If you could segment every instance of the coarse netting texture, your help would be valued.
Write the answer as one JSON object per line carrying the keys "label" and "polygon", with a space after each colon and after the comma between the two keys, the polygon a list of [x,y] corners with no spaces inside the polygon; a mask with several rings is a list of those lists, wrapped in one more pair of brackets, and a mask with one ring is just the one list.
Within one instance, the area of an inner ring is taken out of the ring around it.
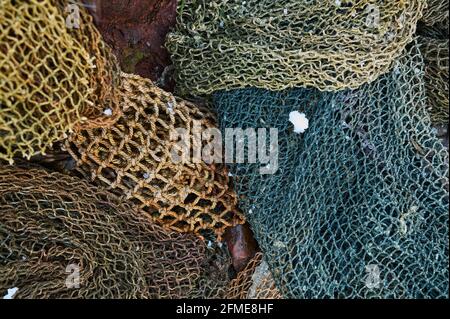
{"label": "coarse netting texture", "polygon": [[228,173],[224,165],[208,164],[202,160],[195,162],[191,160],[177,162],[173,155],[180,141],[171,137],[179,128],[187,131],[193,155],[195,146],[201,146],[194,137],[196,130],[201,133],[204,129],[216,127],[215,119],[208,110],[182,100],[158,88],[149,80],[136,75],[122,73],[122,86],[119,92],[120,97],[121,115],[111,127],[82,130],[70,135],[66,147],[77,163],[77,170],[86,178],[100,185],[105,186],[132,203],[134,208],[146,216],[173,230],[181,232],[193,232],[199,235],[210,233],[217,235],[219,239],[227,227],[245,222],[236,206],[237,198],[229,183]]}
{"label": "coarse netting texture", "polygon": [[[293,89],[280,92],[272,92],[260,89],[247,89],[216,93],[214,98],[222,128],[272,127],[278,129],[279,170],[273,175],[260,175],[259,164],[242,164],[230,165],[230,170],[235,177],[236,190],[240,199],[239,204],[250,223],[282,297],[303,298],[448,298],[449,287],[448,264],[448,154],[432,129],[427,109],[423,78],[423,60],[415,44],[393,67],[393,71],[356,90],[347,90],[336,93],[305,89]],[[288,117],[291,111],[303,112],[309,120],[309,128],[301,135],[294,133]]]}
{"label": "coarse netting texture", "polygon": [[444,26],[449,27],[449,0],[427,0],[427,7],[424,11],[421,21],[428,25],[436,25],[436,24]]}
{"label": "coarse netting texture", "polygon": [[44,153],[56,141],[63,138],[65,133],[72,130],[76,125],[104,125],[112,120],[102,114],[105,107],[114,109],[117,99],[114,94],[115,76],[117,69],[115,59],[101,39],[92,22],[92,17],[80,8],[74,19],[80,28],[68,28],[64,12],[69,2],[61,0],[41,0],[21,1],[5,0],[0,3],[0,158],[12,162],[14,156],[23,156],[28,158],[37,153]]}
{"label": "coarse netting texture", "polygon": [[[222,297],[229,282],[226,271],[215,264],[204,245],[196,236],[167,231],[142,216],[127,205],[120,202],[116,196],[100,190],[76,178],[56,173],[51,173],[39,168],[2,166],[0,168],[0,292],[6,295],[6,290],[14,287],[19,288],[14,298],[161,298]],[[79,274],[79,287],[74,279]]]}
{"label": "coarse netting texture", "polygon": [[447,124],[449,119],[449,39],[435,38],[424,36],[419,36],[418,40],[421,45],[420,49],[424,59],[425,65],[425,81],[429,107],[430,107],[431,119],[434,124]]}
{"label": "coarse netting texture", "polygon": [[281,299],[282,297],[275,285],[275,283],[266,263],[263,259],[262,253],[258,252],[249,262],[246,267],[242,271],[238,273],[237,277],[230,282],[226,297],[228,299]]}
{"label": "coarse netting texture", "polygon": [[218,90],[251,87],[279,90],[296,87],[311,87],[329,91],[358,87],[364,83],[374,81],[378,76],[387,72],[393,62],[411,40],[425,5],[425,0],[403,0],[387,1],[365,0],[354,1],[252,0],[243,1],[239,0],[186,0],[179,2],[176,30],[168,35],[166,44],[176,68],[178,91],[182,94],[208,94]]}

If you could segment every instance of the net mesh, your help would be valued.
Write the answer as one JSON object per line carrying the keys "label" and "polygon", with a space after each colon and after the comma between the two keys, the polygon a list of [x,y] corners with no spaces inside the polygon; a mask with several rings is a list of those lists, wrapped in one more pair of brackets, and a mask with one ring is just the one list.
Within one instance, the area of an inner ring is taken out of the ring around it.
{"label": "net mesh", "polygon": [[421,45],[421,52],[424,58],[425,66],[425,81],[429,107],[430,107],[431,119],[434,124],[444,124],[448,123],[449,115],[449,60],[449,39],[435,38],[425,36],[421,36],[418,38]]}
{"label": "net mesh", "polygon": [[134,208],[150,218],[171,229],[181,232],[194,232],[200,235],[205,235],[213,232],[220,239],[226,227],[233,226],[244,222],[243,217],[236,207],[237,199],[235,193],[229,186],[229,178],[225,167],[214,164],[207,164],[203,161],[195,162],[175,162],[172,153],[179,141],[170,137],[178,129],[186,129],[194,146],[193,121],[197,120],[202,130],[215,127],[215,120],[207,110],[177,98],[156,87],[151,81],[138,76],[122,73],[122,86],[119,93],[120,97],[121,115],[111,127],[83,130],[71,135],[65,146],[77,163],[77,170],[86,178],[100,185],[107,187],[132,203]]}
{"label": "net mesh", "polygon": [[[280,92],[272,92],[256,88],[219,92],[214,95],[215,104],[219,112],[222,128],[272,127],[278,129],[279,170],[274,175],[259,175],[260,164],[230,164],[241,206],[250,223],[280,292],[284,297],[299,298],[448,298],[448,153],[433,133],[426,105],[423,76],[423,60],[415,44],[393,67],[393,71],[356,90],[346,90],[333,94],[311,89],[293,89]],[[303,112],[309,120],[309,128],[301,135],[294,133],[288,117],[291,111]]]}
{"label": "net mesh", "polygon": [[102,115],[104,105],[114,109],[116,98],[113,92],[114,83],[115,61],[109,50],[102,42],[99,34],[92,25],[92,18],[84,11],[80,9],[77,21],[79,28],[68,29],[63,13],[68,2],[61,0],[45,0],[17,1],[7,0],[0,3],[0,158],[12,162],[13,156],[24,156],[28,158],[36,153],[44,153],[55,141],[63,138],[65,133],[71,130],[77,125],[106,125],[110,120]]}
{"label": "net mesh", "polygon": [[[133,210],[130,206],[120,203],[117,197],[96,188],[76,178],[35,168],[1,165],[0,170],[0,293],[6,294],[6,290],[15,287],[19,288],[14,298],[208,298],[223,297],[228,281],[227,270],[212,258],[202,242],[195,235],[179,234],[164,230]],[[79,275],[79,288],[75,286],[75,274]]]}
{"label": "net mesh", "polygon": [[176,68],[177,89],[182,94],[208,94],[218,90],[251,87],[279,90],[295,87],[314,87],[323,90],[332,91],[348,88],[355,88],[366,82],[371,82],[388,71],[392,63],[411,40],[425,5],[425,0],[377,1],[373,0],[353,1],[311,1],[233,0],[225,1],[185,0],[179,2],[176,30],[168,35],[166,44]]}
{"label": "net mesh", "polygon": [[281,299],[281,296],[275,285],[275,283],[266,263],[264,262],[262,253],[258,252],[242,271],[238,273],[237,277],[230,282],[226,297],[228,299]]}
{"label": "net mesh", "polygon": [[444,26],[448,29],[449,23],[449,0],[427,0],[427,7],[424,11],[423,18],[422,16],[421,21],[428,25],[436,25],[436,24]]}

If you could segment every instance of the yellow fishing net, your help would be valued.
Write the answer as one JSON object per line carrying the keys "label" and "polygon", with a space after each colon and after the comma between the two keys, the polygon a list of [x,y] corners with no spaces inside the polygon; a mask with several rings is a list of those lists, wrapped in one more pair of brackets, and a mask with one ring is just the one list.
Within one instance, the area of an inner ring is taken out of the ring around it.
{"label": "yellow fishing net", "polygon": [[28,158],[37,153],[44,153],[56,141],[62,138],[77,125],[86,126],[104,125],[111,121],[111,116],[104,116],[104,108],[117,109],[117,99],[114,94],[116,66],[115,59],[93,26],[91,16],[81,9],[74,14],[72,24],[67,24],[64,13],[69,2],[62,0],[41,0],[21,1],[5,0],[0,3],[0,158],[12,162],[14,156],[23,156]]}

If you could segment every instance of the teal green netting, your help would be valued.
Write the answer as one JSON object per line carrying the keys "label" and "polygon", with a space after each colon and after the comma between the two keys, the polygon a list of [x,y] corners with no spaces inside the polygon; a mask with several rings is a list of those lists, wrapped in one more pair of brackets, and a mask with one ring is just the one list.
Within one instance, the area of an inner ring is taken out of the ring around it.
{"label": "teal green netting", "polygon": [[[274,127],[279,129],[279,168],[275,175],[259,175],[260,164],[230,164],[241,206],[250,222],[280,291],[285,297],[304,298],[421,298],[448,297],[449,282],[448,271],[448,154],[434,134],[427,111],[423,80],[423,61],[415,45],[400,61],[395,63],[392,72],[354,91],[348,90],[333,94],[304,89],[295,89],[279,92],[251,89],[217,92],[214,97],[222,128]],[[295,134],[289,120],[289,113],[294,110],[305,113],[309,121],[309,127],[303,135]]]}

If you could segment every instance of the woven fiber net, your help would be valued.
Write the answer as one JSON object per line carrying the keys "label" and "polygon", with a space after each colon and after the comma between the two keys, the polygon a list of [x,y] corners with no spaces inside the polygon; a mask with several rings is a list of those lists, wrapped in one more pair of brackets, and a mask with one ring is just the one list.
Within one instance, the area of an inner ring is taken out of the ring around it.
{"label": "woven fiber net", "polygon": [[436,124],[448,124],[449,114],[449,40],[423,36],[419,36],[419,42],[421,45],[421,51],[424,58],[425,66],[425,79],[428,102],[430,109],[432,122]]}
{"label": "woven fiber net", "polygon": [[[161,298],[222,297],[228,284],[226,270],[217,267],[202,243],[196,236],[165,231],[137,213],[129,206],[120,203],[116,196],[99,190],[76,178],[35,168],[21,168],[4,165],[0,166],[0,293],[5,294],[7,289],[18,288],[15,298]],[[78,289],[74,278],[75,274],[79,275]]]}
{"label": "woven fiber net", "polygon": [[[305,89],[295,89],[279,92],[251,89],[218,92],[214,97],[223,128],[270,127],[278,129],[279,169],[274,175],[259,175],[260,164],[235,164],[230,169],[235,178],[239,204],[250,223],[280,292],[284,297],[303,298],[431,298],[448,297],[449,286],[448,267],[448,154],[433,132],[427,110],[423,79],[423,60],[416,45],[395,64],[391,72],[357,90],[346,90],[334,94]],[[288,117],[291,111],[303,112],[309,120],[309,128],[301,135],[294,133]]]}
{"label": "woven fiber net", "polygon": [[437,24],[442,26],[446,26],[447,29],[449,25],[449,0],[427,0],[427,7],[424,11],[423,18],[422,16],[421,21],[428,25],[435,25]]}
{"label": "woven fiber net", "polygon": [[176,66],[178,91],[182,94],[208,94],[218,90],[251,87],[279,90],[295,87],[313,87],[329,91],[358,87],[364,83],[373,81],[380,75],[388,71],[392,63],[411,40],[425,5],[425,0],[377,1],[372,0],[354,1],[310,1],[234,0],[224,1],[186,0],[179,3],[176,30],[168,36],[166,45]]}
{"label": "woven fiber net", "polygon": [[230,282],[226,297],[228,299],[281,299],[281,296],[275,285],[275,283],[266,263],[263,259],[262,253],[258,252],[245,268],[245,269],[238,273],[237,277]]}
{"label": "woven fiber net", "polygon": [[1,2],[0,9],[0,158],[12,162],[13,156],[22,156],[29,157],[37,153],[44,153],[57,140],[63,138],[65,133],[71,130],[77,125],[91,126],[107,124],[111,119],[102,115],[105,107],[117,108],[114,93],[116,65],[114,57],[103,43],[92,23],[92,18],[80,8],[76,21],[78,28],[69,28],[66,24],[65,13],[67,1],[45,0],[19,1],[6,0]]}
{"label": "woven fiber net", "polygon": [[202,129],[215,127],[215,120],[208,111],[173,96],[156,87],[151,81],[137,76],[123,73],[120,97],[121,115],[111,127],[83,130],[71,135],[65,146],[77,163],[77,170],[86,178],[100,185],[107,187],[132,203],[134,208],[146,216],[173,230],[181,232],[194,232],[202,236],[211,231],[220,238],[226,227],[233,226],[244,221],[236,206],[237,199],[233,190],[228,186],[229,178],[225,167],[212,164],[206,164],[203,160],[197,163],[173,161],[172,152],[177,141],[170,138],[175,129],[182,128],[187,130],[192,138],[193,121],[197,120]]}

